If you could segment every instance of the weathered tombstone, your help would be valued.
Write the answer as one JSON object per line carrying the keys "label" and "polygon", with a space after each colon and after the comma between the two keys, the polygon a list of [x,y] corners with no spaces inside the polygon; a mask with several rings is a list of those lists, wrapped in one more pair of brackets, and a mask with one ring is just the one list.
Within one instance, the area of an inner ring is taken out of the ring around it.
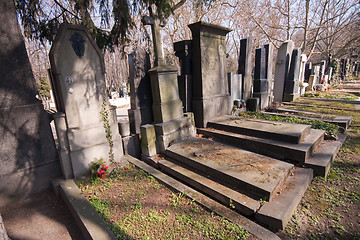
{"label": "weathered tombstone", "polygon": [[341,59],[340,64],[340,77],[343,81],[347,75],[347,71],[348,59]]}
{"label": "weathered tombstone", "polygon": [[53,137],[50,126],[50,119],[48,114],[44,110],[41,101],[35,97],[37,93],[35,82],[26,50],[23,38],[20,30],[13,1],[1,1],[0,8],[0,19],[2,23],[0,27],[1,36],[0,41],[1,46],[0,51],[0,57],[1,61],[0,68],[0,153],[0,207],[7,203],[11,196],[23,196],[40,191],[50,186],[51,179],[60,177],[61,173],[60,166]]}
{"label": "weathered tombstone", "polygon": [[308,85],[305,90],[308,91],[313,91],[314,89],[316,78],[316,76],[314,75],[310,75],[309,78]]}
{"label": "weathered tombstone", "polygon": [[55,124],[59,142],[59,153],[63,174],[65,178],[77,177],[90,174],[91,161],[102,158],[107,162],[112,161],[120,162],[123,154],[122,143],[117,124],[115,108],[108,109],[108,102],[105,89],[105,68],[102,54],[92,37],[84,26],[66,24],[62,24],[59,29],[49,54],[54,83],[58,112],[55,117]]}
{"label": "weathered tombstone", "polygon": [[330,66],[328,69],[328,78],[330,84],[332,81],[332,77],[333,67]]}
{"label": "weathered tombstone", "polygon": [[188,25],[192,32],[193,40],[192,44],[193,56],[193,102],[192,107],[195,117],[195,122],[197,127],[205,127],[208,121],[216,117],[230,113],[231,99],[229,92],[226,68],[225,38],[227,33],[231,31],[230,29],[208,23],[200,22]]}
{"label": "weathered tombstone", "polygon": [[247,37],[240,40],[240,50],[239,61],[238,74],[242,74],[242,91],[243,91],[242,95],[243,99],[245,102],[251,97],[252,79],[252,41],[251,37]]}
{"label": "weathered tombstone", "polygon": [[299,77],[299,81],[300,83],[304,83],[305,77],[305,72],[307,60],[307,58],[306,54],[301,54],[301,61],[300,66]]}
{"label": "weathered tombstone", "polygon": [[291,57],[294,46],[294,45],[293,41],[289,40],[283,43],[280,47],[278,51],[277,59],[275,68],[274,81],[274,101],[279,102],[283,101],[285,82],[288,78],[288,74],[290,65]]}
{"label": "weathered tombstone", "polygon": [[309,82],[309,78],[312,72],[312,63],[310,62],[306,62],[305,66],[304,81],[305,82]]}
{"label": "weathered tombstone", "polygon": [[154,121],[152,109],[152,102],[153,104],[151,88],[150,76],[148,72],[151,68],[150,63],[150,59],[149,54],[143,48],[138,48],[128,56],[129,68],[130,97],[130,101],[131,109],[128,110],[130,125],[130,129],[132,134],[140,134],[140,126],[150,123]]}
{"label": "weathered tombstone", "polygon": [[234,101],[237,100],[241,100],[242,98],[242,78],[241,74],[228,73],[229,89],[229,90],[231,96],[230,109],[232,109],[234,104]]}
{"label": "weathered tombstone", "polygon": [[178,77],[178,82],[180,98],[183,104],[183,108],[184,112],[190,112],[192,108],[191,109],[192,99],[192,55],[191,40],[186,40],[174,43],[174,48],[175,54],[179,59],[180,66],[181,70],[181,74]]}
{"label": "weathered tombstone", "polygon": [[273,93],[272,89],[273,81],[273,44],[269,43],[264,45],[266,52],[266,72],[267,72],[266,76],[268,83],[269,101],[270,104],[273,100]]}
{"label": "weathered tombstone", "polygon": [[253,97],[255,98],[259,98],[259,109],[263,109],[269,105],[269,101],[268,94],[269,96],[268,87],[268,81],[266,78],[267,74],[266,67],[266,49],[262,47],[261,48],[257,48],[255,51],[255,71],[254,76]]}
{"label": "weathered tombstone", "polygon": [[[164,152],[171,142],[195,136],[195,129],[192,120],[188,117],[184,117],[182,103],[179,96],[179,92],[177,74],[178,68],[173,65],[166,65],[163,53],[161,36],[160,31],[161,23],[159,17],[154,14],[152,8],[150,8],[150,17],[143,17],[143,23],[151,25],[152,31],[155,54],[155,67],[149,70],[151,81],[151,87],[153,99],[153,105],[154,125],[148,125],[141,127],[141,143],[142,153],[146,156],[150,156],[154,154],[154,145],[158,146],[157,147],[156,151]],[[155,131],[156,139],[155,141],[153,132],[154,132]]]}

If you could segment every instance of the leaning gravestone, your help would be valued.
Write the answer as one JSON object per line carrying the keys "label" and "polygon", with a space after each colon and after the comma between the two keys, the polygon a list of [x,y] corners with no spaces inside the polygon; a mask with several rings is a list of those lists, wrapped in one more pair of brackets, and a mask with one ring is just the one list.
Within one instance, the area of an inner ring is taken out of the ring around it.
{"label": "leaning gravestone", "polygon": [[45,112],[41,101],[35,97],[37,93],[35,82],[26,50],[23,38],[19,27],[13,1],[1,1],[0,8],[0,20],[3,24],[0,25],[0,62],[0,150],[0,205],[6,204],[8,196],[22,196],[42,190],[50,186],[50,180],[61,176],[60,166],[53,137],[51,132],[49,115]]}
{"label": "leaning gravestone", "polygon": [[[60,146],[59,150],[61,165],[65,178],[70,178],[85,175],[90,173],[91,162],[97,159],[104,158],[105,161],[113,160],[119,162],[123,153],[122,142],[119,134],[115,110],[114,108],[108,110],[108,102],[105,89],[105,70],[103,56],[92,37],[84,26],[66,24],[62,24],[57,34],[49,55],[54,82],[55,94],[58,112],[56,116],[55,122]],[[111,137],[105,132],[110,130]]]}
{"label": "leaning gravestone", "polygon": [[283,43],[280,47],[278,51],[275,69],[274,80],[274,101],[279,102],[283,101],[285,82],[288,78],[288,74],[290,65],[291,57],[294,46],[294,45],[293,41],[289,40]]}
{"label": "leaning gravestone", "polygon": [[225,38],[227,33],[231,31],[230,29],[215,25],[203,22],[198,22],[189,25],[193,38],[192,43],[193,65],[193,96],[192,107],[195,117],[195,123],[197,127],[206,127],[207,122],[212,119],[219,116],[225,115],[230,113],[231,99],[229,92],[226,68]]}

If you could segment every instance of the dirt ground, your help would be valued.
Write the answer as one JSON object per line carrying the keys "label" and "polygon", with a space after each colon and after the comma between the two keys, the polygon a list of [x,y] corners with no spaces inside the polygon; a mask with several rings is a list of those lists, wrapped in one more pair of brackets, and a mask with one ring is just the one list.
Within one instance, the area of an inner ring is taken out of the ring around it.
{"label": "dirt ground", "polygon": [[22,200],[16,201],[0,209],[0,212],[9,238],[13,240],[31,240],[46,239],[51,240],[59,239],[68,240],[72,239],[77,240],[82,240],[84,239],[69,211],[62,200],[56,197],[51,189],[47,190]]}

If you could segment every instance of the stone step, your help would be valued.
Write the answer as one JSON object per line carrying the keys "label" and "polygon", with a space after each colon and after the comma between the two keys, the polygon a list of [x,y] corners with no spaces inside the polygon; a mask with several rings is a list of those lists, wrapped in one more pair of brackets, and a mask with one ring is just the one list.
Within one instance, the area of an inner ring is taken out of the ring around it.
{"label": "stone step", "polygon": [[337,154],[343,142],[339,141],[323,141],[316,151],[314,152],[312,156],[307,159],[304,164],[305,166],[313,169],[314,170],[314,174],[315,176],[319,176],[326,177],[329,172],[331,165]]}
{"label": "stone step", "polygon": [[198,173],[193,170],[190,170],[186,168],[179,163],[175,163],[171,161],[166,160],[162,160],[157,163],[162,171],[174,177],[195,189],[208,195],[226,206],[229,206],[234,208],[241,213],[247,216],[253,216],[260,206],[260,201],[254,199],[238,192],[215,181],[206,177],[202,174]]}
{"label": "stone step", "polygon": [[306,138],[309,134],[311,129],[310,125],[297,124],[282,122],[277,122],[258,119],[251,119],[232,116],[223,116],[210,121],[207,123],[207,127],[245,135],[266,139],[270,139],[284,142],[289,143],[299,143]]}
{"label": "stone step", "polygon": [[244,149],[280,159],[300,163],[304,163],[311,155],[323,140],[324,138],[325,131],[321,130],[311,129],[310,134],[302,141],[298,144],[288,143],[276,140],[266,139],[255,137],[251,137],[246,135],[229,132],[215,129],[205,128],[207,129],[197,128],[197,133],[209,137],[214,138],[221,141]]}
{"label": "stone step", "polygon": [[308,186],[311,182],[313,178],[313,173],[312,169],[296,168],[291,176],[287,180],[284,185],[284,189],[282,189],[281,193],[269,202],[266,202],[260,209],[255,216],[258,221],[262,223],[270,226],[276,229],[284,229],[296,209],[302,198],[305,193]]}
{"label": "stone step", "polygon": [[200,138],[191,138],[172,145],[166,150],[165,155],[200,171],[212,176],[214,178],[230,184],[248,195],[254,196],[258,199],[270,199],[276,192],[293,167],[293,165],[279,160],[220,143],[206,139]]}

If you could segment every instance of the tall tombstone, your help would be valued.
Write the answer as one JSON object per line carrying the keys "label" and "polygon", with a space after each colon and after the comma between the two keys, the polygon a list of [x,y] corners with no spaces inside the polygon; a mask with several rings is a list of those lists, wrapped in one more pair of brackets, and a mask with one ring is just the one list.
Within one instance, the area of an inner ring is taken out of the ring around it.
{"label": "tall tombstone", "polygon": [[193,38],[192,42],[193,58],[193,98],[192,105],[195,118],[195,123],[197,127],[205,127],[208,121],[216,117],[230,113],[231,99],[229,92],[226,67],[225,37],[227,33],[231,31],[230,29],[216,25],[203,22],[198,22],[189,25]]}
{"label": "tall tombstone", "polygon": [[150,123],[154,121],[152,109],[152,102],[153,104],[151,88],[150,76],[148,72],[151,67],[149,54],[143,48],[138,48],[128,55],[129,69],[130,95],[130,103],[131,107],[128,111],[129,118],[130,124],[130,130],[132,134],[140,134],[140,126]]}
{"label": "tall tombstone", "polygon": [[299,48],[295,48],[292,53],[290,68],[289,72],[288,77],[285,83],[285,87],[283,101],[288,102],[296,100],[300,95],[299,88],[299,78],[301,59],[301,49]]}
{"label": "tall tombstone", "polygon": [[255,49],[255,64],[254,83],[253,92],[254,98],[259,98],[259,105],[260,109],[263,109],[269,105],[269,101],[268,94],[269,96],[268,87],[268,80],[266,79],[267,75],[266,66],[266,49],[263,47]]}
{"label": "tall tombstone", "polygon": [[[55,124],[59,142],[59,153],[63,174],[65,178],[77,177],[90,174],[91,161],[102,158],[108,162],[111,158],[110,154],[112,148],[114,159],[116,162],[120,162],[123,152],[121,137],[119,133],[116,116],[115,108],[108,109],[109,106],[105,88],[105,68],[102,54],[95,42],[93,38],[85,27],[78,25],[62,24],[59,29],[49,54],[55,90],[55,98],[57,98],[58,107],[58,112],[55,119]],[[103,117],[107,114],[108,127],[104,126]],[[106,130],[110,130],[112,135],[111,139],[106,135]],[[109,141],[112,141],[113,146],[111,149]]]}
{"label": "tall tombstone", "polygon": [[319,75],[320,77],[320,81],[324,78],[325,74],[326,66],[326,60],[321,60],[320,67],[320,71]]}
{"label": "tall tombstone", "polygon": [[348,59],[341,59],[340,64],[340,78],[343,80],[345,80],[345,78],[347,75],[347,69]]}
{"label": "tall tombstone", "polygon": [[304,80],[305,82],[309,82],[309,78],[311,74],[313,69],[312,68],[312,63],[310,62],[306,62],[305,67]]}
{"label": "tall tombstone", "polygon": [[175,54],[179,59],[180,66],[181,72],[179,77],[178,75],[178,82],[180,98],[183,104],[183,112],[192,112],[192,106],[191,108],[192,102],[192,53],[191,40],[182,40],[184,41],[174,42],[174,48]]}
{"label": "tall tombstone", "polygon": [[273,81],[273,48],[274,48],[273,44],[269,43],[267,44],[265,44],[264,47],[266,51],[266,78],[268,82],[269,101],[270,104],[273,100],[273,93],[272,89]]}
{"label": "tall tombstone", "polygon": [[252,79],[252,39],[251,37],[247,37],[240,40],[240,52],[239,59],[238,74],[242,74],[242,91],[243,91],[242,95],[243,99],[245,102],[251,97]]}
{"label": "tall tombstone", "polygon": [[305,81],[305,72],[307,60],[307,58],[306,54],[301,54],[301,61],[300,68],[299,77],[299,81],[300,83],[304,83]]}
{"label": "tall tombstone", "polygon": [[241,100],[242,98],[242,78],[241,74],[235,74],[231,72],[227,74],[229,75],[228,76],[229,91],[231,98],[230,105],[230,109],[233,109],[235,99],[236,100]]}
{"label": "tall tombstone", "polygon": [[37,92],[34,78],[22,35],[18,23],[15,9],[13,1],[1,1],[0,8],[0,19],[3,24],[0,25],[0,30],[1,34],[0,41],[1,46],[0,51],[0,140],[0,207],[7,203],[11,196],[23,196],[40,191],[50,186],[50,180],[61,176],[61,170],[52,133],[50,126],[50,117],[45,111],[41,102],[36,97]]}
{"label": "tall tombstone", "polygon": [[318,65],[316,66],[314,66],[313,69],[314,81],[314,85],[319,84],[320,84],[321,81],[320,76],[320,66]]}
{"label": "tall tombstone", "polygon": [[278,53],[275,67],[274,82],[274,101],[278,102],[282,102],[284,94],[285,82],[288,78],[288,74],[290,65],[291,57],[293,51],[294,45],[293,41],[289,40],[287,40],[282,44],[278,50]]}
{"label": "tall tombstone", "polygon": [[329,66],[328,69],[328,77],[329,83],[332,83],[332,77],[333,67]]}

